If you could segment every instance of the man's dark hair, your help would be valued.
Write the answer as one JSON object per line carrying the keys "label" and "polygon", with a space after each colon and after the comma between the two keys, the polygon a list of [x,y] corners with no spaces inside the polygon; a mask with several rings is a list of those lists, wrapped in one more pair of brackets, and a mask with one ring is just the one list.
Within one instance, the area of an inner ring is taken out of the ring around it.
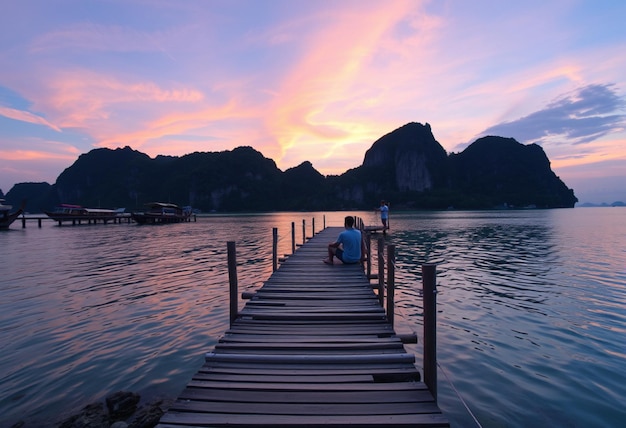
{"label": "man's dark hair", "polygon": [[353,227],[354,223],[354,218],[351,216],[346,216],[345,219],[345,225],[348,227]]}

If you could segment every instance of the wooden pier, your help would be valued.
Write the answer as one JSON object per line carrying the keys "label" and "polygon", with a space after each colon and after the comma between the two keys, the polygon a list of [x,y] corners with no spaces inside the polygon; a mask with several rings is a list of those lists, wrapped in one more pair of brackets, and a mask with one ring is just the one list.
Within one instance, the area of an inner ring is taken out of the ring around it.
{"label": "wooden pier", "polygon": [[42,221],[51,221],[56,222],[60,227],[65,223],[70,223],[74,226],[79,225],[103,224],[114,223],[131,223],[132,219],[130,213],[120,213],[113,217],[108,217],[104,218],[99,217],[93,218],[82,217],[68,218],[61,220],[55,220],[44,214],[34,214],[22,215],[17,219],[21,220],[22,228],[26,228],[27,221],[37,221],[38,225],[38,229],[42,227]]}
{"label": "wooden pier", "polygon": [[[52,221],[58,224],[58,226],[62,226],[67,223],[73,226],[80,225],[90,225],[103,224],[105,225],[109,223],[118,224],[126,223],[129,224],[135,222],[130,213],[120,213],[113,217],[101,217],[93,218],[83,217],[67,218],[60,220],[55,220],[44,214],[38,214],[20,215],[16,221],[21,219],[22,228],[26,228],[27,221],[37,221],[38,228],[42,228],[42,221]],[[196,214],[192,214],[185,222],[196,222],[197,218]]]}
{"label": "wooden pier", "polygon": [[322,263],[328,243],[334,241],[343,228],[333,227],[316,234],[284,261],[241,310],[231,304],[231,326],[211,352],[206,353],[205,362],[160,421],[159,428],[236,426],[243,427],[338,427],[355,426],[378,427],[402,426],[409,427],[449,427],[449,422],[438,407],[433,394],[421,379],[414,355],[407,353],[403,344],[403,336],[397,335],[361,265],[326,265]]}

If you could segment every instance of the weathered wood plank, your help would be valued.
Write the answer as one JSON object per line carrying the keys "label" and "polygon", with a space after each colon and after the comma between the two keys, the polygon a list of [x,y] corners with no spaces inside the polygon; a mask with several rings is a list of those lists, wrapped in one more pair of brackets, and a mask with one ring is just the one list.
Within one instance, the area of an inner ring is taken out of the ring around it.
{"label": "weathered wood plank", "polygon": [[362,335],[358,336],[350,335],[316,335],[300,336],[294,337],[289,335],[279,334],[272,335],[268,334],[264,335],[229,333],[219,339],[219,343],[228,342],[276,342],[281,343],[288,342],[293,344],[300,343],[344,343],[348,341],[354,343],[401,343],[400,338],[394,336],[386,337],[380,337],[376,335]]}
{"label": "weathered wood plank", "polygon": [[347,416],[318,414],[310,415],[274,415],[252,414],[246,415],[213,413],[209,414],[186,412],[180,412],[168,411],[161,419],[162,423],[157,426],[161,428],[173,428],[181,425],[186,426],[211,427],[228,426],[284,427],[290,426],[295,427],[322,427],[327,428],[351,426],[376,427],[384,428],[392,426],[407,427],[450,427],[447,419],[440,413],[389,415],[381,415],[377,417],[370,415],[363,416],[359,415],[351,415]]}
{"label": "weathered wood plank", "polygon": [[338,376],[348,374],[365,374],[373,376],[373,379],[397,376],[412,380],[417,380],[413,377],[420,374],[413,364],[405,367],[397,364],[389,365],[365,365],[351,366],[311,365],[307,367],[296,367],[293,365],[286,367],[282,365],[259,364],[252,367],[246,364],[229,364],[211,363],[201,367],[198,373],[218,373],[244,375],[299,376]]}
{"label": "weathered wood plank", "polygon": [[300,343],[296,344],[288,343],[283,343],[269,342],[267,343],[220,343],[215,346],[215,352],[220,353],[261,353],[275,354],[280,353],[292,355],[299,355],[306,354],[310,355],[323,354],[354,354],[355,352],[364,353],[375,353],[384,352],[395,353],[400,351],[403,347],[402,343],[331,343],[327,344],[315,343],[311,344],[307,343]]}
{"label": "weathered wood plank", "polygon": [[372,403],[423,402],[434,402],[433,397],[424,385],[424,388],[411,391],[387,391],[383,394],[366,391],[283,391],[279,390],[269,391],[261,395],[256,391],[213,388],[187,388],[180,394],[180,400],[253,402],[264,403],[355,403],[368,404]]}
{"label": "weathered wood plank", "polygon": [[246,354],[232,354],[221,352],[213,352],[205,354],[205,360],[208,362],[216,361],[262,363],[270,362],[276,364],[280,363],[285,364],[293,363],[324,364],[333,364],[337,363],[350,364],[385,363],[414,363],[415,359],[413,354],[395,352],[391,353],[386,353],[385,352],[367,353],[362,352],[358,353],[334,354],[274,354],[254,354],[250,353]]}
{"label": "weathered wood plank", "polygon": [[213,372],[205,373],[199,372],[193,376],[192,380],[206,381],[239,382],[243,381],[250,382],[296,383],[327,383],[331,382],[336,383],[368,383],[374,381],[374,376],[367,374],[360,374],[323,375],[319,374],[309,375],[298,375],[276,374],[266,375],[238,374],[225,374]]}
{"label": "weathered wood plank", "polygon": [[380,383],[329,383],[319,384],[305,383],[296,385],[285,383],[265,383],[243,382],[229,382],[192,380],[188,383],[188,387],[203,388],[203,387],[227,389],[243,389],[251,391],[255,390],[260,391],[270,391],[274,390],[287,391],[367,391],[379,393],[384,393],[388,391],[412,391],[420,388],[412,382]]}
{"label": "weathered wood plank", "polygon": [[226,413],[280,415],[313,415],[323,413],[327,415],[355,415],[359,416],[368,415],[372,416],[387,415],[432,413],[437,411],[436,405],[433,401],[418,403],[414,402],[386,403],[369,403],[365,404],[357,403],[258,403],[188,401],[180,401],[172,406],[176,411],[188,411],[207,413]]}

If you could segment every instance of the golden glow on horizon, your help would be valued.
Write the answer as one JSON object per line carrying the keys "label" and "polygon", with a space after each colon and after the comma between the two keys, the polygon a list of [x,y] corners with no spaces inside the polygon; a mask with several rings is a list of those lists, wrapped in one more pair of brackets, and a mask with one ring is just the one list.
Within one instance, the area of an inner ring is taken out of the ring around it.
{"label": "golden glow on horizon", "polygon": [[[626,139],[626,134],[623,139],[617,139],[603,140],[595,144],[593,150],[589,151],[582,146],[580,154],[572,154],[570,150],[567,155],[558,156],[551,160],[551,166],[555,169],[568,168],[593,164],[598,164],[616,161],[626,161],[626,149],[625,145]],[[596,172],[602,174],[601,169]]]}

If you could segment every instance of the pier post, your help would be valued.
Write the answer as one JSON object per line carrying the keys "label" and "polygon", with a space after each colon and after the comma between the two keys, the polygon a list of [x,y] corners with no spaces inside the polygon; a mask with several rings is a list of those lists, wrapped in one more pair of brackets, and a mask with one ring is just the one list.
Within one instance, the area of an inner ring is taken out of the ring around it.
{"label": "pier post", "polygon": [[424,382],[432,394],[437,403],[437,372],[436,347],[436,264],[423,264],[422,269],[423,297],[424,316],[423,327],[423,344]]}
{"label": "pier post", "polygon": [[277,270],[278,266],[277,256],[278,252],[277,250],[278,236],[278,228],[274,227],[273,229],[272,250],[272,268],[274,273]]}
{"label": "pier post", "polygon": [[387,248],[387,317],[392,327],[394,326],[394,319],[395,305],[394,301],[395,287],[395,245],[388,245]]}
{"label": "pier post", "polygon": [[384,270],[385,272],[384,263],[384,238],[379,238],[377,242],[377,248],[378,270],[378,296],[381,307],[384,305]]}
{"label": "pier post", "polygon": [[237,273],[236,250],[235,241],[228,241],[227,244],[228,271],[229,279],[230,313],[230,323],[231,327],[238,314],[238,286]]}
{"label": "pier post", "polygon": [[368,280],[371,278],[371,262],[372,258],[371,249],[371,234],[372,233],[363,231],[361,232],[365,234],[365,246],[366,244],[367,253],[366,258],[367,256],[366,265],[366,273]]}
{"label": "pier post", "polygon": [[313,216],[312,221],[312,237],[316,236],[315,235],[315,219]]}
{"label": "pier post", "polygon": [[296,241],[295,232],[295,222],[292,222],[291,225],[292,244],[292,253],[293,255],[295,253],[296,245],[295,239]]}
{"label": "pier post", "polygon": [[305,219],[303,219],[302,222],[302,232],[303,236],[302,237],[303,239],[302,244],[304,245],[306,242],[305,222]]}

